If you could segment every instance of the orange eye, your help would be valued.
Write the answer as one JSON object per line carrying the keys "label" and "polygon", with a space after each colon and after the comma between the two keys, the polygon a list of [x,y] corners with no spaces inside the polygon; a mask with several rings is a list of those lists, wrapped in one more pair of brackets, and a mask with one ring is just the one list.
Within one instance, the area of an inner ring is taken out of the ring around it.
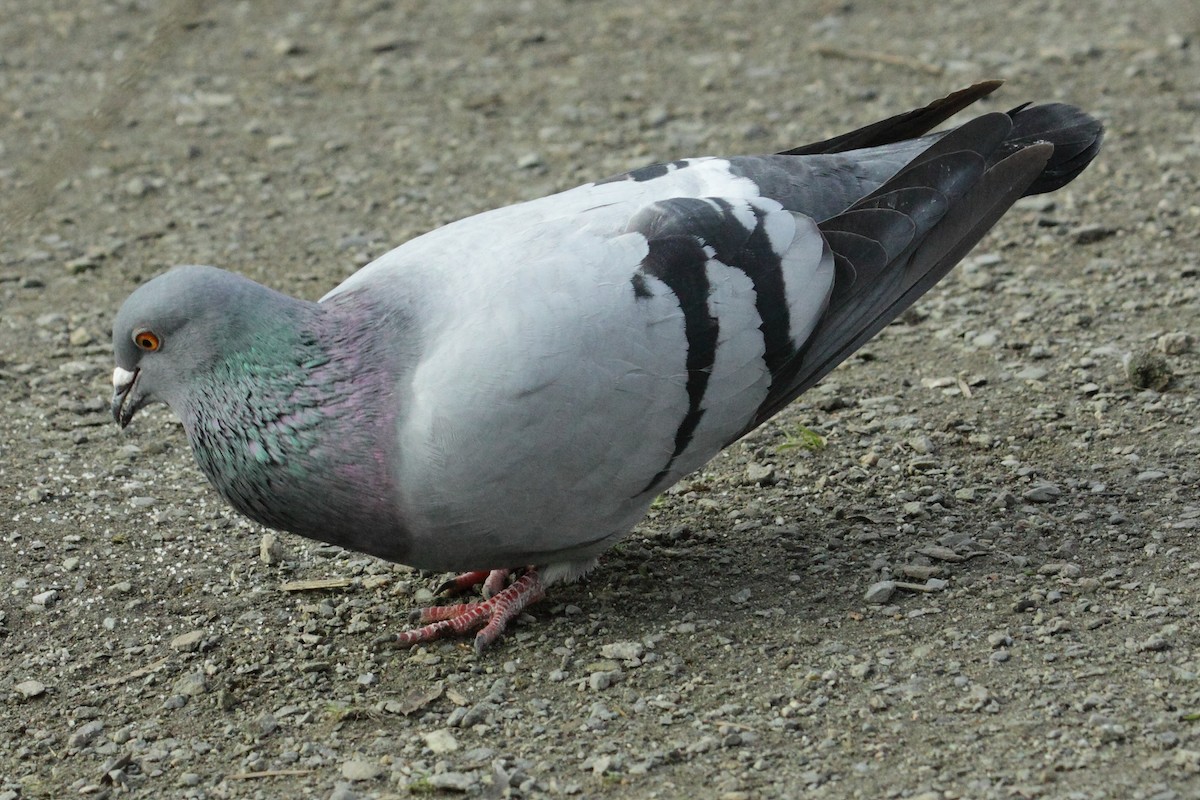
{"label": "orange eye", "polygon": [[133,338],[135,343],[140,349],[151,352],[156,351],[160,348],[161,342],[158,336],[150,330],[144,330],[136,333]]}

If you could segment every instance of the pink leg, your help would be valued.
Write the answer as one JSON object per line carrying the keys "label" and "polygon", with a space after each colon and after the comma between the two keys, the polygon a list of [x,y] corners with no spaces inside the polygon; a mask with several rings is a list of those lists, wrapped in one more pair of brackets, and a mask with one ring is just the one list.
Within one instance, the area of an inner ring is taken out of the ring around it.
{"label": "pink leg", "polygon": [[489,598],[500,593],[504,588],[511,572],[509,569],[498,569],[490,572],[483,584],[482,593],[484,598]]}
{"label": "pink leg", "polygon": [[[545,588],[537,568],[531,566],[526,569],[519,579],[490,597],[481,601],[422,609],[414,614],[414,621],[427,623],[422,627],[402,632],[383,641],[399,646],[407,646],[467,632],[482,626],[474,641],[475,651],[480,653],[503,633],[508,623],[528,606],[542,599],[545,594]],[[492,581],[496,571],[485,579],[485,592],[489,583],[502,583],[507,571],[496,581]]]}
{"label": "pink leg", "polygon": [[458,575],[448,580],[439,586],[435,592],[437,594],[455,594],[463,592],[479,585],[483,586],[482,592],[484,597],[488,598],[497,593],[503,588],[512,570],[506,569],[498,569],[496,570],[483,570],[466,572]]}
{"label": "pink leg", "polygon": [[435,594],[456,593],[465,591],[474,587],[485,581],[491,571],[483,570],[466,572],[458,575],[444,582],[435,590]]}

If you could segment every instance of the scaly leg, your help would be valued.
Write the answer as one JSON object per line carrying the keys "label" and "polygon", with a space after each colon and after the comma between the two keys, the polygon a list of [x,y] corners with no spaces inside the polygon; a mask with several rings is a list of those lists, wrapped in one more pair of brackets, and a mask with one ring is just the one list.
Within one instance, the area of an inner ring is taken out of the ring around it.
{"label": "scaly leg", "polygon": [[511,570],[506,569],[472,571],[460,574],[446,581],[435,590],[435,594],[460,593],[482,584],[482,594],[485,599],[497,594],[504,587]]}
{"label": "scaly leg", "polygon": [[382,641],[399,647],[465,633],[481,626],[473,645],[479,654],[504,632],[508,623],[528,606],[545,597],[545,586],[536,566],[529,566],[519,578],[507,587],[500,589],[509,571],[496,570],[484,577],[481,572],[467,574],[447,582],[453,589],[468,585],[466,581],[483,582],[485,594],[490,588],[499,590],[482,601],[425,608],[413,613],[413,622],[427,623],[422,627],[402,632]]}

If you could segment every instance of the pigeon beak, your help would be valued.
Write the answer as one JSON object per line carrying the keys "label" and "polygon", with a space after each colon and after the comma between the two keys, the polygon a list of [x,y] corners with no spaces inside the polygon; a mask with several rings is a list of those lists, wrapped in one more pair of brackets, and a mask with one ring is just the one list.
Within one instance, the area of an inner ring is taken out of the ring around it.
{"label": "pigeon beak", "polygon": [[116,366],[112,377],[114,391],[111,403],[111,408],[114,419],[120,428],[124,429],[129,423],[136,412],[145,404],[146,400],[143,396],[133,391],[139,374],[138,370],[130,371]]}

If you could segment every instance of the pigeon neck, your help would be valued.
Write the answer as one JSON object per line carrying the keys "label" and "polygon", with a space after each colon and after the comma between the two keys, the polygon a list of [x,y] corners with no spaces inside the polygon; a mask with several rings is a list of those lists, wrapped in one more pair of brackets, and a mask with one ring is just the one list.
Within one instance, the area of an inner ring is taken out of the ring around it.
{"label": "pigeon neck", "polygon": [[297,301],[281,314],[261,315],[271,321],[256,332],[251,346],[224,355],[182,417],[201,467],[213,484],[239,511],[265,525],[337,544],[352,540],[360,550],[363,531],[388,533],[389,558],[397,557],[397,544],[403,540],[397,518],[391,469],[396,413],[385,360],[369,335],[354,335],[354,322],[319,305]]}

